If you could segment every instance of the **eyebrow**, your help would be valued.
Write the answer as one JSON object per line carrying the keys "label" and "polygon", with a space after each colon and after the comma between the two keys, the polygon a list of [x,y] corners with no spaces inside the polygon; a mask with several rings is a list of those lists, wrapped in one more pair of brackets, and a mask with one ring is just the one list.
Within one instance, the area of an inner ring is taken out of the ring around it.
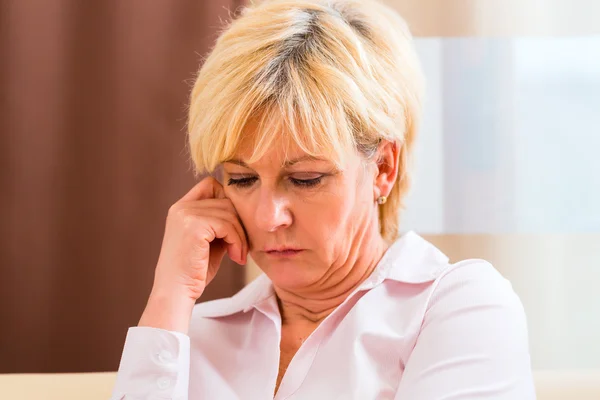
{"label": "eyebrow", "polygon": [[[284,167],[289,167],[301,162],[308,161],[327,161],[327,160],[309,155],[305,155],[285,162]],[[243,167],[250,168],[244,161],[237,159],[231,159],[224,162],[228,163],[232,163]]]}

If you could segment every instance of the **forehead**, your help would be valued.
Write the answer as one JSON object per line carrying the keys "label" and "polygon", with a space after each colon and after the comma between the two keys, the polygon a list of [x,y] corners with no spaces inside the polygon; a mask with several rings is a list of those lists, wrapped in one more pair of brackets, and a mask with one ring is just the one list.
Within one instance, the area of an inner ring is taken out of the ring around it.
{"label": "forehead", "polygon": [[254,153],[264,153],[269,155],[269,158],[285,158],[286,154],[295,157],[301,156],[306,154],[296,142],[292,139],[291,135],[279,128],[267,127],[269,128],[260,127],[256,121],[251,120],[242,131],[242,136],[236,149],[235,157],[239,158],[250,159]]}
{"label": "forehead", "polygon": [[242,131],[242,136],[236,149],[230,160],[241,161],[245,164],[264,163],[274,164],[277,163],[281,166],[289,166],[301,162],[314,161],[329,162],[333,163],[333,158],[323,153],[309,152],[302,148],[294,139],[292,135],[279,127],[261,127],[256,119],[250,119]]}

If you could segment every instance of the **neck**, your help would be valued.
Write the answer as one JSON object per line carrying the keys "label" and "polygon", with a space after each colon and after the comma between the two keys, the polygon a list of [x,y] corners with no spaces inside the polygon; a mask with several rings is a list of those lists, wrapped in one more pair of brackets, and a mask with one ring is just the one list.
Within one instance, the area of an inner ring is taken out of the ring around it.
{"label": "neck", "polygon": [[330,314],[365,280],[370,276],[387,249],[388,245],[378,233],[372,240],[360,240],[361,243],[353,243],[348,255],[343,262],[336,266],[332,266],[324,276],[309,287],[301,291],[291,291],[275,287],[283,325],[317,325]]}

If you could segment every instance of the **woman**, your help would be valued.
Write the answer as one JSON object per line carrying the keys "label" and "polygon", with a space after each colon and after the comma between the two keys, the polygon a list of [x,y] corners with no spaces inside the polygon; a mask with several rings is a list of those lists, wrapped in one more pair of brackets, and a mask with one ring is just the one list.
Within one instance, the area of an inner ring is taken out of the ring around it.
{"label": "woman", "polygon": [[[404,399],[408,400],[461,399],[534,399],[526,323],[521,303],[506,280],[488,263],[479,259],[450,264],[446,256],[415,233],[398,234],[399,211],[409,186],[409,160],[418,125],[423,80],[409,31],[400,16],[379,3],[354,0],[272,0],[248,7],[221,35],[199,73],[192,92],[189,119],[189,148],[197,172],[216,175],[202,180],[170,208],[152,291],[138,326],[129,329],[112,399]],[[245,264],[249,254],[264,273],[232,298],[195,304],[216,274],[225,251],[236,263]]]}

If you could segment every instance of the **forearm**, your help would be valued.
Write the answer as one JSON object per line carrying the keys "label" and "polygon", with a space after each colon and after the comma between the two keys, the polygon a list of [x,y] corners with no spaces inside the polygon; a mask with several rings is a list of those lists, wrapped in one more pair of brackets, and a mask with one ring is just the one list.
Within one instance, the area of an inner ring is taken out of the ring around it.
{"label": "forearm", "polygon": [[138,324],[139,327],[150,327],[179,332],[187,335],[188,333],[191,316],[195,302],[191,299],[167,292],[153,291],[149,298],[146,306]]}

